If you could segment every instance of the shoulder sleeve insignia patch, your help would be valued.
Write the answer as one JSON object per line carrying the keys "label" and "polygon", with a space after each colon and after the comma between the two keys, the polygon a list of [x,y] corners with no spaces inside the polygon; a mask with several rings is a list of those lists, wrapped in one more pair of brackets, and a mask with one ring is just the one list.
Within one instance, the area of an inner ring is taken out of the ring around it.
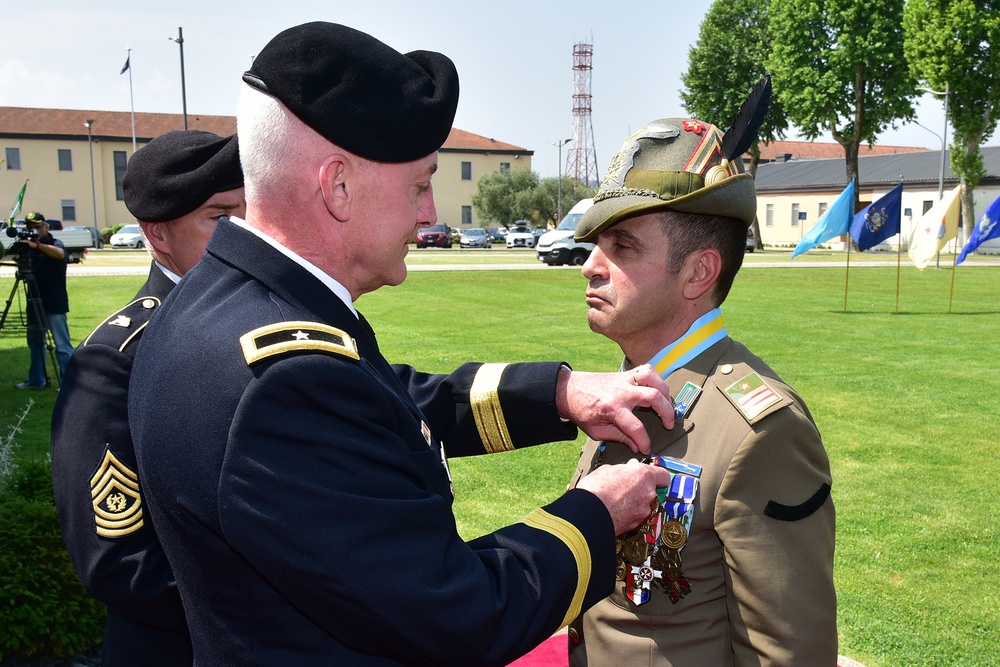
{"label": "shoulder sleeve insignia patch", "polygon": [[258,328],[242,336],[240,342],[247,364],[251,365],[273,356],[302,351],[317,351],[346,357],[356,360],[360,359],[354,339],[340,329],[314,322],[293,321],[273,324]]}
{"label": "shoulder sleeve insignia patch", "polygon": [[751,424],[769,408],[786,400],[778,393],[762,378],[755,372],[751,372],[727,387],[724,392],[728,398]]}
{"label": "shoulder sleeve insignia patch", "polygon": [[781,504],[773,500],[768,501],[764,509],[764,515],[782,521],[797,521],[807,518],[818,510],[826,501],[829,497],[831,492],[831,486],[824,482],[814,495],[801,504],[793,506]]}
{"label": "shoulder sleeve insignia patch", "polygon": [[116,538],[126,536],[140,529],[144,523],[141,497],[138,476],[115,456],[107,446],[102,462],[90,480],[91,494],[97,534],[103,537]]}

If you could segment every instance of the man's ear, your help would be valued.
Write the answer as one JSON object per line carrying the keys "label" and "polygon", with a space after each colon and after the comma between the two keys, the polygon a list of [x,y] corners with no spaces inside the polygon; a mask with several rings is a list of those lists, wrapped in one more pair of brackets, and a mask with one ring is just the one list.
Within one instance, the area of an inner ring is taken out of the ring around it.
{"label": "man's ear", "polygon": [[693,300],[698,298],[713,289],[721,271],[721,256],[717,250],[709,248],[697,251],[688,256],[683,268],[684,281],[683,286],[683,294],[685,298]]}
{"label": "man's ear", "polygon": [[356,168],[344,154],[332,154],[324,161],[319,170],[320,186],[326,207],[331,215],[339,221],[344,222],[350,218],[353,200],[355,181],[358,173]]}
{"label": "man's ear", "polygon": [[165,228],[168,223],[139,221],[139,224],[148,243],[153,249],[162,254],[169,256],[170,252],[169,243],[165,235]]}

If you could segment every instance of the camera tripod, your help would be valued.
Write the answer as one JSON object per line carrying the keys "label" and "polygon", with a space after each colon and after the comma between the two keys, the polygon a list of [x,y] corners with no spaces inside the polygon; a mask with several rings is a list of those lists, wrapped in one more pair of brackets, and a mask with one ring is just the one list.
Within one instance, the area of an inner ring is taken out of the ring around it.
{"label": "camera tripod", "polygon": [[[18,304],[20,309],[19,327],[27,330],[29,336],[34,336],[43,343],[45,352],[42,356],[45,386],[51,385],[48,365],[50,361],[56,382],[61,382],[59,364],[57,359],[55,342],[30,263],[26,257],[20,256],[10,263],[0,261],[0,264],[16,266],[15,281],[0,318],[0,331],[5,328],[15,296],[18,296]],[[21,290],[26,308],[21,307]]]}

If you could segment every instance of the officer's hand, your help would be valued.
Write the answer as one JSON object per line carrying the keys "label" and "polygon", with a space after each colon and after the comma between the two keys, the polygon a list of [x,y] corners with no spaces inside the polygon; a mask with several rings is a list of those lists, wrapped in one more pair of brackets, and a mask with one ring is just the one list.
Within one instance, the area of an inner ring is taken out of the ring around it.
{"label": "officer's hand", "polygon": [[560,372],[557,388],[556,403],[560,415],[574,423],[595,440],[610,440],[625,443],[634,453],[649,454],[650,440],[641,421],[631,412],[638,407],[651,408],[659,415],[664,428],[672,429],[674,424],[673,406],[667,385],[650,365],[643,365],[629,371],[616,373],[590,373],[565,370]]}
{"label": "officer's hand", "polygon": [[613,521],[616,535],[620,535],[635,528],[650,516],[652,503],[656,496],[656,487],[670,484],[670,474],[662,467],[640,463],[638,460],[633,459],[624,464],[600,466],[579,481],[577,488],[584,489],[593,493],[600,498],[608,510]]}

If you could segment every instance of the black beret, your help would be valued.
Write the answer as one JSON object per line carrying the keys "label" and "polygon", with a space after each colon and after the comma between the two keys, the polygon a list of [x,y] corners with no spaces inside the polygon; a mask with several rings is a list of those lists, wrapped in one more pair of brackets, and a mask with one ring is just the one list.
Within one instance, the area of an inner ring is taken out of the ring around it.
{"label": "black beret", "polygon": [[275,98],[303,122],[332,143],[368,159],[386,162],[405,162],[418,159],[437,151],[447,139],[456,111],[459,93],[458,74],[452,61],[442,54],[428,51],[415,51],[404,55],[367,34],[342,25],[323,22],[312,22],[288,29],[275,36],[257,56],[243,78],[248,85]]}
{"label": "black beret", "polygon": [[169,132],[155,138],[135,153],[128,162],[122,184],[125,206],[136,219],[149,222],[165,222],[177,219],[199,208],[215,194],[243,187],[243,175],[240,167],[236,135],[224,138],[210,132],[195,130]]}

